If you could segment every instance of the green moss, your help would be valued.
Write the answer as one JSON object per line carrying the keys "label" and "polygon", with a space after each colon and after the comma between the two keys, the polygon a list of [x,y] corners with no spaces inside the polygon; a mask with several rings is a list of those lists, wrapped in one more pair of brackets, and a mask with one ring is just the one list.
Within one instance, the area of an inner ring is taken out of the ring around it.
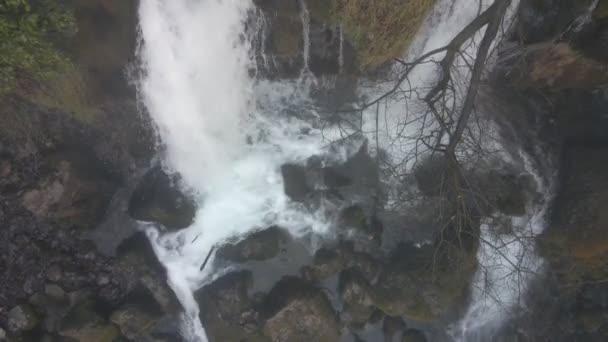
{"label": "green moss", "polygon": [[314,17],[319,18],[333,25],[342,27],[347,40],[352,44],[357,52],[361,69],[372,69],[394,58],[401,56],[411,43],[433,5],[436,0],[386,0],[380,1],[358,0],[311,0],[310,9]]}
{"label": "green moss", "polygon": [[73,12],[60,1],[52,0],[0,0],[0,96],[15,92],[18,86],[27,87],[28,80],[38,81],[56,75],[57,71],[69,65],[69,59],[56,47],[56,42],[76,32],[76,26]]}

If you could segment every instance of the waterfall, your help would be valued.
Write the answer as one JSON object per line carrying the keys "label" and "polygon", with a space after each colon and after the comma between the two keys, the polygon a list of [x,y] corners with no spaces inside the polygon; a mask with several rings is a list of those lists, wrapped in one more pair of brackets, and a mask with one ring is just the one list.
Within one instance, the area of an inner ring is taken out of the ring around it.
{"label": "waterfall", "polygon": [[[301,162],[311,156],[328,153],[325,139],[329,132],[319,132],[316,111],[306,109],[310,103],[308,82],[256,80],[249,71],[256,68],[246,27],[248,16],[255,12],[251,0],[141,0],[139,10],[141,41],[138,53],[142,71],[138,84],[140,98],[154,122],[163,145],[165,167],[182,175],[183,186],[194,194],[200,204],[194,222],[188,229],[169,234],[153,226],[145,227],[156,254],[167,270],[169,284],[185,308],[183,333],[189,341],[207,341],[205,333],[198,316],[199,308],[193,293],[217,276],[212,266],[199,270],[209,251],[226,240],[272,225],[279,225],[296,236],[311,232],[322,234],[328,230],[329,220],[322,211],[312,212],[292,203],[284,193],[280,166],[288,162]],[[408,54],[409,59],[444,45],[479,13],[480,7],[478,0],[439,0],[433,13],[420,32]],[[482,297],[474,295],[472,304],[465,318],[459,324],[459,330],[465,338],[483,322],[498,321],[501,317],[488,315]],[[304,36],[302,80],[311,77],[309,69],[310,39],[310,15],[304,1],[299,1]],[[409,80],[415,85],[425,86],[438,75],[431,64],[420,66]],[[409,152],[390,147],[396,131],[388,129],[377,138],[393,158],[399,159]],[[382,122],[397,130],[403,122],[396,104],[382,112]],[[366,111],[363,124],[365,132],[374,132],[373,125],[378,122],[375,111]],[[542,206],[532,210],[533,230],[542,230]],[[481,264],[491,251],[481,248],[479,256]],[[340,64],[342,68],[343,33],[340,28]],[[515,294],[499,289],[508,303]],[[297,116],[284,114],[294,108],[299,111]],[[257,25],[265,26],[263,19]],[[506,254],[519,252],[507,250]],[[478,273],[477,282],[482,280]]]}
{"label": "waterfall", "polygon": [[169,284],[185,308],[184,331],[189,341],[207,341],[198,317],[199,308],[192,293],[214,277],[213,268],[209,266],[201,272],[200,267],[209,251],[220,243],[275,224],[290,230],[295,236],[310,231],[322,232],[328,227],[321,214],[307,212],[289,201],[284,194],[280,166],[287,162],[300,161],[323,152],[321,134],[308,122],[281,115],[282,106],[291,106],[305,100],[306,92],[300,90],[301,83],[255,82],[248,72],[253,66],[249,39],[246,35],[246,20],[252,9],[252,2],[243,0],[170,0],[141,0],[139,11],[141,39],[138,55],[143,73],[137,84],[140,97],[156,126],[165,151],[165,167],[180,174],[184,185],[197,196],[199,204],[194,223],[187,229],[174,233],[163,232],[152,226],[146,226],[147,234],[159,259],[167,270]]}
{"label": "waterfall", "polygon": [[300,17],[302,25],[303,43],[303,49],[302,53],[303,57],[303,61],[302,76],[310,74],[309,59],[310,61],[310,44],[311,46],[310,37],[310,14],[306,2],[303,0],[298,1],[300,8]]}
{"label": "waterfall", "polygon": [[554,194],[554,177],[543,173],[543,167],[534,164],[526,152],[520,150],[518,158],[521,162],[523,171],[532,176],[535,189],[528,196],[525,216],[505,216],[503,222],[511,226],[511,231],[501,233],[496,221],[486,220],[481,227],[481,242],[478,254],[480,268],[477,272],[473,281],[472,298],[464,317],[452,327],[451,334],[456,341],[469,342],[480,342],[497,339],[503,324],[511,317],[515,316],[520,308],[525,305],[524,298],[529,284],[535,275],[542,271],[543,260],[535,254],[535,237],[543,231],[546,225],[547,211]]}

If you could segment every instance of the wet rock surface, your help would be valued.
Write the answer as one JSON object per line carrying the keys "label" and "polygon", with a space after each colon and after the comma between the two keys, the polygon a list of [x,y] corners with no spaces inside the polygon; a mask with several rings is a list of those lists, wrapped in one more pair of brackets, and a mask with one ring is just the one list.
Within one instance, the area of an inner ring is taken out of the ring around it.
{"label": "wet rock surface", "polygon": [[273,258],[285,248],[285,245],[291,238],[288,232],[277,227],[271,227],[267,229],[252,233],[243,240],[235,244],[228,244],[220,247],[216,254],[217,257],[230,261],[238,263],[243,263],[249,261],[261,261]]}
{"label": "wet rock surface", "polygon": [[264,324],[264,333],[272,342],[283,342],[299,340],[320,341],[337,341],[339,336],[339,322],[328,299],[322,291],[298,279],[292,278],[283,278],[269,294],[264,304],[266,320]]}
{"label": "wet rock surface", "polygon": [[148,171],[142,178],[137,186],[132,193],[128,208],[129,215],[133,218],[138,220],[155,222],[170,230],[176,230],[188,227],[193,221],[195,213],[196,207],[192,198],[184,194],[178,187],[178,180],[165,173],[161,168],[157,166]]}
{"label": "wet rock surface", "polygon": [[[605,279],[606,256],[604,247],[605,217],[606,160],[605,155],[608,140],[605,135],[607,124],[604,116],[606,105],[605,87],[606,47],[604,43],[606,28],[604,1],[599,1],[597,7],[589,8],[590,2],[542,1],[523,5],[519,10],[532,11],[545,8],[545,23],[526,21],[532,16],[523,16],[521,21],[525,28],[522,32],[531,40],[541,40],[548,35],[561,34],[566,38],[557,43],[547,41],[533,56],[533,80],[527,79],[523,87],[546,96],[550,104],[547,117],[538,119],[551,121],[548,131],[559,156],[557,166],[559,175],[555,199],[547,219],[549,223],[545,230],[536,240],[538,252],[547,262],[546,273],[531,285],[527,298],[529,310],[519,318],[514,318],[505,335],[520,339],[522,331],[529,340],[567,341],[572,340],[598,341],[605,338],[608,326],[604,315],[606,308],[604,300],[607,288],[601,279]],[[568,29],[566,22],[573,21],[576,26],[584,11],[589,14],[578,29]],[[521,83],[515,82],[515,88],[522,87]],[[550,77],[546,67],[553,70]]]}

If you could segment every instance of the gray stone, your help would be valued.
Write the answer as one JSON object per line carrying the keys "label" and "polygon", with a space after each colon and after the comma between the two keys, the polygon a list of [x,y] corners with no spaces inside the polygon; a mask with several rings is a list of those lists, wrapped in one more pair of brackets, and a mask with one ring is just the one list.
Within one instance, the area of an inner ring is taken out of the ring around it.
{"label": "gray stone", "polygon": [[289,237],[288,233],[276,227],[272,227],[267,229],[251,234],[243,240],[235,244],[228,244],[221,247],[217,252],[218,257],[231,261],[241,263],[251,260],[258,260],[256,261],[266,260],[274,257],[280,252],[282,245],[284,245]]}
{"label": "gray stone", "polygon": [[110,317],[110,321],[118,326],[122,334],[126,337],[133,340],[137,340],[148,333],[148,329],[161,317],[151,314],[151,310],[145,310],[134,305],[127,305],[113,312]]}
{"label": "gray stone", "polygon": [[168,229],[176,230],[187,227],[193,222],[196,209],[196,205],[192,198],[181,191],[178,185],[178,181],[174,175],[168,175],[159,167],[155,167],[146,173],[139,184],[135,189],[130,200],[128,210],[130,216],[138,220],[160,223]]}
{"label": "gray stone", "polygon": [[66,299],[66,295],[64,290],[59,286],[55,284],[48,284],[46,285],[45,286],[45,292],[46,296],[55,301],[62,301]]}
{"label": "gray stone", "polygon": [[47,279],[53,282],[58,282],[61,280],[63,273],[61,269],[58,265],[52,265],[52,266],[48,268],[46,273]]}
{"label": "gray stone", "polygon": [[427,340],[425,336],[421,331],[414,329],[407,329],[404,333],[403,335],[402,342],[427,342]]}
{"label": "gray stone", "polygon": [[263,327],[264,335],[274,342],[305,341],[333,342],[339,340],[340,332],[340,325],[337,317],[329,301],[323,292],[307,283],[295,278],[288,277],[280,281],[268,295],[264,305],[269,316]]}
{"label": "gray stone", "polygon": [[31,306],[27,304],[22,304],[11,309],[8,313],[8,327],[9,331],[17,333],[23,332],[31,330],[38,325],[40,321],[35,312]]}

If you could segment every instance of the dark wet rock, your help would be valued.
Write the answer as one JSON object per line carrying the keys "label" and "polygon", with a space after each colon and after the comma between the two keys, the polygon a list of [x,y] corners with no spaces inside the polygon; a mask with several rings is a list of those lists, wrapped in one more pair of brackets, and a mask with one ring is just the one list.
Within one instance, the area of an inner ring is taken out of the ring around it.
{"label": "dark wet rock", "polygon": [[283,178],[285,194],[295,201],[303,201],[310,195],[311,195],[314,189],[314,184],[308,179],[306,167],[295,164],[286,164],[281,167],[281,171]]}
{"label": "dark wet rock", "polygon": [[216,253],[217,257],[233,262],[242,263],[253,260],[260,261],[269,259],[277,256],[291,237],[287,231],[277,227],[272,227],[267,229],[252,233],[243,240],[235,244],[228,244],[220,247]]}
{"label": "dark wet rock", "polygon": [[418,189],[426,196],[439,196],[445,188],[445,180],[447,176],[447,161],[443,155],[435,155],[425,159],[416,166],[414,170],[414,175]]}
{"label": "dark wet rock", "polygon": [[[104,277],[112,274],[119,276],[121,289],[124,294],[129,294],[130,298],[134,295],[144,302],[153,303],[165,313],[173,313],[180,307],[179,303],[172,290],[167,286],[165,270],[156,257],[148,239],[143,233],[138,233],[123,243],[118,250],[118,259],[111,269],[112,273],[103,274],[99,274],[96,280],[97,282]],[[114,280],[110,278],[110,285]]]}
{"label": "dark wet rock", "polygon": [[361,326],[367,322],[370,318],[375,309],[372,293],[371,286],[363,277],[353,270],[347,270],[342,272],[341,272],[339,280],[339,291],[344,304],[344,309],[350,317],[350,322],[356,326]]}
{"label": "dark wet rock", "polygon": [[[608,287],[604,281],[608,275],[605,265],[608,250],[605,229],[607,220],[605,203],[608,195],[607,160],[606,145],[597,143],[589,144],[578,144],[570,142],[563,150],[560,171],[559,189],[549,218],[551,223],[537,239],[538,252],[547,262],[547,275],[531,288],[528,298],[530,305],[529,315],[525,316],[515,324],[524,325],[540,339],[555,340],[570,340],[577,339],[593,341],[603,339],[608,331],[608,317],[604,314],[608,308]],[[528,321],[536,322],[533,326],[529,326]]]}
{"label": "dark wet rock", "polygon": [[311,281],[319,281],[338,273],[346,267],[341,255],[335,251],[327,248],[322,248],[317,251],[313,259],[313,264],[302,268],[301,272],[304,279]]}
{"label": "dark wet rock", "polygon": [[404,331],[402,339],[402,342],[426,342],[427,340],[425,336],[421,331],[414,329],[408,329]]}
{"label": "dark wet rock", "polygon": [[[490,166],[473,170],[464,170],[463,182],[466,186],[463,192],[470,207],[480,215],[490,215],[497,212],[513,216],[523,216],[526,212],[526,191],[528,191],[528,181],[526,177],[511,169],[505,168],[494,168]],[[419,191],[424,195],[430,197],[440,197],[447,198],[447,194],[450,189],[447,183],[450,176],[447,162],[444,156],[431,156],[419,163],[414,170],[414,177]]]}
{"label": "dark wet rock", "polygon": [[322,291],[296,278],[283,278],[270,292],[266,297],[264,305],[266,320],[263,327],[264,335],[274,342],[301,341],[315,341],[324,342],[337,341],[339,336],[339,322],[328,299]]}
{"label": "dark wet rock", "polygon": [[47,297],[52,300],[56,302],[61,302],[65,300],[66,298],[66,294],[64,290],[59,286],[55,284],[47,284],[46,286],[45,284],[44,292]]}
{"label": "dark wet rock", "polygon": [[312,264],[307,266],[302,269],[303,276],[307,279],[317,281],[323,280],[333,275],[337,275],[342,271],[350,268],[355,270],[370,282],[375,278],[383,265],[380,262],[369,255],[365,253],[355,251],[352,243],[340,243],[339,245],[331,247],[325,247],[318,250],[314,255]]}
{"label": "dark wet rock", "polygon": [[390,263],[383,268],[373,289],[373,297],[375,305],[386,314],[392,316],[398,316],[419,321],[429,321],[440,317],[450,309],[464,301],[477,265],[476,254],[460,247],[448,247],[445,251],[443,248],[438,250],[429,245],[418,247],[402,245],[392,257]]}
{"label": "dark wet rock", "polygon": [[78,163],[89,163],[85,160],[77,160],[81,157],[72,157],[68,156],[68,161],[58,156],[50,156],[48,162],[48,174],[37,182],[32,189],[25,192],[21,198],[22,205],[36,216],[39,220],[54,221],[64,224],[77,224],[87,226],[99,221],[103,215],[112,191],[117,186],[95,171],[88,170]]}
{"label": "dark wet rock", "polygon": [[603,146],[570,146],[564,150],[561,172],[561,188],[555,199],[552,212],[552,223],[538,239],[540,252],[554,264],[554,270],[559,277],[568,283],[576,283],[575,278],[582,282],[603,279],[606,274],[604,263],[608,254],[608,242],[605,229],[608,223],[608,216],[605,205],[608,200],[608,148]]}
{"label": "dark wet rock", "polygon": [[380,244],[383,231],[383,223],[377,218],[373,208],[369,207],[365,208],[361,205],[351,205],[341,210],[339,217],[338,224],[339,229],[349,235],[357,235],[363,239],[363,241],[352,236],[349,236],[349,240],[361,242],[356,245],[360,246],[361,244],[366,245],[370,243],[373,245]]}
{"label": "dark wet rock", "polygon": [[115,192],[107,208],[107,214],[97,227],[92,231],[84,236],[93,241],[100,252],[107,256],[115,256],[120,245],[127,242],[130,239],[139,231],[139,224],[129,215],[127,210],[129,201],[135,185],[131,184]]}
{"label": "dark wet rock", "polygon": [[99,311],[97,304],[92,297],[87,296],[83,298],[76,299],[73,305],[69,311],[61,320],[59,324],[59,335],[64,337],[73,339],[79,342],[102,342],[111,341],[120,335],[119,329],[113,324],[105,319]]}
{"label": "dark wet rock", "polygon": [[528,179],[524,176],[515,174],[515,172],[510,170],[490,170],[486,172],[480,172],[473,174],[469,178],[472,184],[473,192],[479,194],[477,202],[481,213],[490,214],[497,211],[503,214],[511,216],[522,216],[526,214],[527,197],[525,193],[529,192]]}
{"label": "dark wet rock", "polygon": [[174,315],[166,315],[162,317],[162,318],[155,322],[153,326],[149,328],[150,335],[153,337],[154,341],[163,342],[189,342],[180,334],[181,328],[181,317]]}
{"label": "dark wet rock", "polygon": [[265,42],[267,45],[258,47],[259,60],[260,67],[264,68],[266,73],[271,77],[290,78],[297,77],[304,66],[304,59],[302,54],[304,43],[303,27],[300,15],[300,7],[297,1],[265,0],[256,0],[255,3],[261,9],[266,21],[267,31],[259,34],[267,36],[260,39],[260,43]]}
{"label": "dark wet rock", "polygon": [[514,33],[526,44],[536,43],[552,39],[556,36],[564,32],[576,19],[585,13],[593,0],[585,0],[573,2],[566,0],[539,0],[537,1],[527,1],[522,3],[518,10],[518,28]]}
{"label": "dark wet rock", "polygon": [[61,279],[63,274],[62,273],[61,267],[58,265],[51,265],[48,269],[46,273],[47,279],[53,282],[59,282]]}
{"label": "dark wet rock", "polygon": [[337,188],[353,186],[359,188],[375,188],[378,184],[378,171],[376,162],[368,153],[367,143],[363,143],[356,153],[355,153],[343,163],[332,166],[327,166],[323,168],[323,176],[324,184],[331,188]]}
{"label": "dark wet rock", "polygon": [[165,227],[172,230],[188,227],[193,221],[196,207],[192,199],[178,189],[177,179],[168,175],[159,167],[154,167],[146,173],[134,191],[129,203],[129,214],[134,218],[138,220],[156,222],[161,224]]}
{"label": "dark wet rock", "polygon": [[240,271],[227,274],[200,289],[194,294],[200,308],[200,319],[210,341],[232,341],[245,340],[262,341],[261,335],[259,314],[254,309],[254,303],[248,292],[252,283],[252,274],[248,271]]}
{"label": "dark wet rock", "polygon": [[30,305],[26,304],[22,304],[11,309],[8,313],[8,325],[7,323],[8,330],[14,333],[20,333],[32,330],[39,324],[40,320],[34,310]]}
{"label": "dark wet rock", "polygon": [[400,317],[386,316],[383,321],[382,329],[384,336],[385,342],[396,342],[398,337],[403,331],[406,327],[406,325]]}
{"label": "dark wet rock", "polygon": [[[285,193],[294,201],[302,202],[309,206],[318,207],[321,201],[331,202],[331,205],[348,207],[357,204],[366,209],[366,213],[371,219],[374,215],[374,206],[380,194],[377,168],[375,160],[370,156],[367,150],[367,144],[363,143],[357,150],[352,151],[350,156],[346,161],[324,160],[317,156],[310,157],[304,164],[287,164],[282,166]],[[337,144],[332,146],[336,155],[342,155],[353,147]]]}
{"label": "dark wet rock", "polygon": [[119,328],[123,336],[132,340],[145,340],[149,335],[149,329],[162,317],[160,312],[155,308],[145,304],[147,303],[139,303],[139,305],[135,304],[128,304],[115,311],[110,315],[109,320]]}

